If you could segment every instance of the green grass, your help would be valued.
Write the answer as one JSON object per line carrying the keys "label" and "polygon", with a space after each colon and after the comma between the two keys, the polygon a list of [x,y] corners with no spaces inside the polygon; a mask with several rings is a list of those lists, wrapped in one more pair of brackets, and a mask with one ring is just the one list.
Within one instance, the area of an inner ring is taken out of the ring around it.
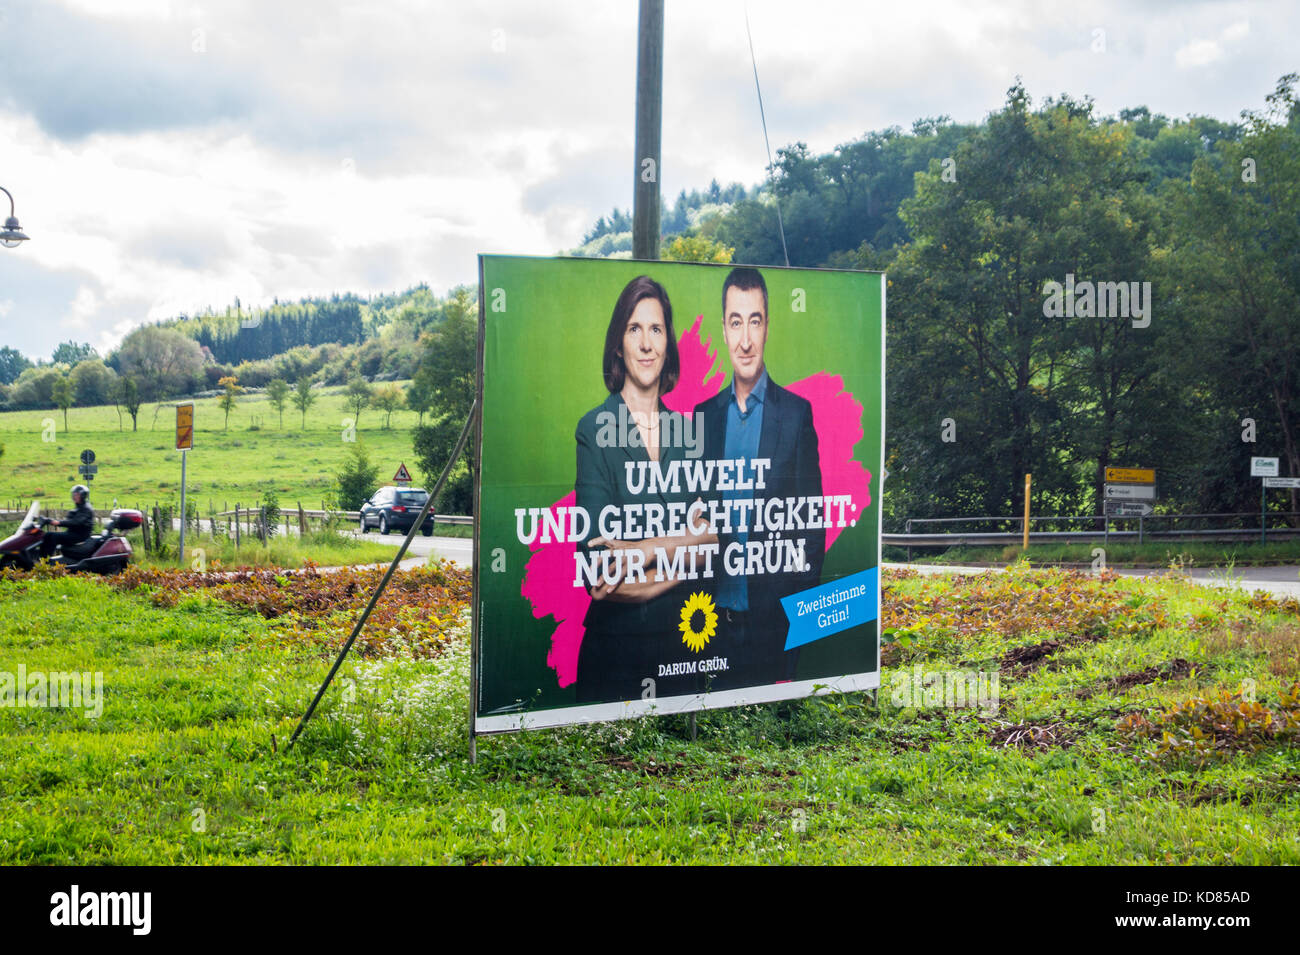
{"label": "green grass", "polygon": [[472,539],[474,535],[474,525],[466,525],[442,523],[436,522],[434,526],[434,536],[468,539]]}
{"label": "green grass", "polygon": [[[352,659],[296,749],[283,745],[328,665],[322,653],[278,640],[276,624],[195,595],[164,611],[140,593],[118,594],[99,580],[73,577],[0,582],[0,670],[103,671],[104,713],[94,720],[68,709],[0,709],[0,863],[608,863],[633,862],[1218,864],[1300,863],[1300,751],[1280,746],[1199,767],[1136,759],[1116,743],[1114,714],[1256,677],[1264,701],[1282,684],[1254,650],[1212,643],[1188,624],[1198,614],[1280,625],[1278,614],[1250,610],[1245,595],[1202,592],[1182,583],[1121,581],[1137,614],[1153,595],[1168,601],[1167,626],[1072,646],[1054,666],[1003,683],[1001,721],[1069,720],[1080,734],[1073,747],[1036,750],[996,748],[974,713],[898,708],[863,694],[700,714],[698,742],[688,741],[685,718],[664,718],[481,739],[477,766],[466,761],[468,665],[464,633],[441,659]],[[1192,678],[1079,698],[1079,687],[1175,657],[1187,658],[1200,668]],[[1045,636],[988,634],[971,645],[936,644],[925,665],[948,666]],[[911,579],[894,584],[905,592],[961,585]]]}
{"label": "green grass", "polygon": [[228,537],[186,533],[186,553],[183,557],[177,553],[178,535],[173,532],[165,537],[163,551],[146,553],[137,535],[131,535],[135,562],[143,566],[209,569],[217,566],[213,561],[219,561],[220,567],[228,570],[243,566],[298,568],[309,560],[321,567],[391,562],[395,547],[329,531],[317,531],[308,533],[307,538],[277,536],[270,538],[265,545],[254,538],[242,538],[239,547]]}
{"label": "green grass", "polygon": [[[1034,565],[1062,563],[1091,566],[1094,548],[1104,548],[1107,567],[1139,566],[1154,567],[1211,567],[1265,565],[1300,563],[1300,539],[1262,543],[1198,542],[1194,541],[1129,543],[1117,542],[1031,544],[1027,551],[1018,545],[977,547],[971,546],[953,547],[941,552],[929,548],[912,550],[912,561],[918,563],[956,564],[967,563],[981,564],[1010,563],[1027,556]],[[906,560],[907,548],[889,547],[886,560]]]}
{"label": "green grass", "polygon": [[[155,418],[155,403],[140,407],[138,431],[132,431],[129,416],[123,416],[125,430],[119,430],[118,416],[111,406],[70,409],[68,417],[69,431],[64,431],[62,413],[56,410],[0,413],[0,442],[6,447],[0,461],[0,507],[39,498],[49,506],[65,506],[71,486],[82,481],[78,474],[79,456],[84,447],[94,450],[99,471],[91,485],[93,507],[103,511],[116,499],[121,507],[179,501],[180,453],[174,449],[174,402],[165,402]],[[301,415],[287,406],[282,429],[263,395],[245,395],[230,416],[229,431],[223,428],[224,416],[213,398],[195,400],[195,445],[187,459],[187,494],[205,516],[211,504],[217,509],[257,503],[268,489],[274,489],[282,507],[318,508],[333,491],[336,475],[353,446],[345,441],[343,419],[353,417],[344,407],[341,388],[324,389],[301,427]],[[394,412],[389,430],[383,430],[384,415],[374,409],[363,410],[356,436],[379,467],[379,483],[385,484],[403,461],[418,480],[423,479],[416,466],[410,431],[419,419],[413,411]],[[255,415],[260,418],[260,430],[249,430]],[[47,419],[56,425],[52,433],[46,427]]]}

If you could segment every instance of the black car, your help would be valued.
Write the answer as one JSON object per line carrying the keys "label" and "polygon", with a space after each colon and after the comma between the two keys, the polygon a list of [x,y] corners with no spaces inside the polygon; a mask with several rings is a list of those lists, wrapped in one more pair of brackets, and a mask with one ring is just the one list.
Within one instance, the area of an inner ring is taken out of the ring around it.
{"label": "black car", "polygon": [[[407,532],[427,500],[427,495],[424,489],[387,486],[379,489],[360,509],[359,528],[363,534],[373,527],[377,527],[380,533],[386,535],[392,530]],[[435,515],[430,510],[420,530],[424,536],[432,536]]]}

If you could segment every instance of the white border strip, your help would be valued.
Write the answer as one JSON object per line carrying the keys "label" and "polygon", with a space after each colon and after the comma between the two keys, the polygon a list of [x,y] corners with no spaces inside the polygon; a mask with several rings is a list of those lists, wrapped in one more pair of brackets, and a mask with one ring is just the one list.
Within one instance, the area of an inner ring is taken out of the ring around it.
{"label": "white border strip", "polygon": [[602,722],[653,715],[668,715],[803,698],[843,692],[878,689],[880,685],[880,672],[784,683],[709,693],[531,711],[524,713],[476,716],[475,732],[480,734],[551,728],[565,725]]}

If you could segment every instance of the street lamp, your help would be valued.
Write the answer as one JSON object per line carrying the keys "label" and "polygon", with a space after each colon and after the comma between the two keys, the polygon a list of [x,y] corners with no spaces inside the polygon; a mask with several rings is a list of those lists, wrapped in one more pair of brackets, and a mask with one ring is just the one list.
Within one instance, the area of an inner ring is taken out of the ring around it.
{"label": "street lamp", "polygon": [[9,199],[11,208],[10,215],[4,222],[4,229],[0,233],[0,244],[7,248],[14,248],[30,238],[22,232],[19,221],[15,216],[14,201],[11,193],[6,189],[0,186],[0,192],[4,192]]}

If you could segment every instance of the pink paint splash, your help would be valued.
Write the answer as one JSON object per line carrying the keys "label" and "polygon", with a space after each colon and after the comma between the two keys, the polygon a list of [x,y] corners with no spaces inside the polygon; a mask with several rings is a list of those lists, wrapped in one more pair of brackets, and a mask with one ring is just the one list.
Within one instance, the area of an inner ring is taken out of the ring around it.
{"label": "pink paint splash", "polygon": [[699,315],[691,327],[679,340],[680,377],[676,387],[663,398],[665,405],[672,411],[689,415],[702,402],[712,397],[722,390],[726,382],[726,375],[720,368],[715,372],[717,364],[716,352],[711,346],[711,340],[701,334],[703,315]]}
{"label": "pink paint splash", "polygon": [[[853,504],[846,514],[862,515],[872,502],[869,490],[871,474],[862,464],[853,459],[854,448],[864,435],[861,425],[862,405],[855,400],[852,394],[844,390],[842,377],[820,372],[786,386],[788,390],[808,400],[812,406],[814,426],[818,439],[819,462],[824,496],[849,495]],[[841,532],[839,526],[826,529],[826,547],[828,551]]]}
{"label": "pink paint splash", "polygon": [[[817,433],[824,495],[850,494],[853,502],[851,513],[861,514],[869,506],[871,473],[853,458],[854,448],[864,435],[860,422],[863,406],[844,390],[841,376],[820,372],[787,386],[788,390],[807,399],[812,404],[814,427]],[[561,689],[576,681],[578,656],[585,630],[582,623],[591,599],[583,588],[573,586],[576,544],[554,542],[543,545],[534,540],[521,587],[521,595],[530,602],[535,619],[551,616],[557,622],[546,664],[555,670]],[[726,379],[718,364],[711,338],[701,334],[702,314],[679,340],[681,375],[677,386],[662,399],[670,410],[686,414],[724,388]],[[577,496],[572,491],[550,506],[552,510],[575,505]],[[840,528],[827,529],[827,551],[839,536]]]}
{"label": "pink paint splash", "polygon": [[[539,543],[540,535],[530,545],[531,555],[527,564],[520,592],[531,604],[535,618],[553,617],[558,625],[552,636],[552,645],[546,663],[556,671],[560,687],[566,687],[576,680],[578,653],[584,633],[583,621],[591,599],[584,588],[573,586],[576,544],[564,542]],[[559,507],[570,507],[576,504],[576,493],[572,491],[550,507],[552,511]]]}

